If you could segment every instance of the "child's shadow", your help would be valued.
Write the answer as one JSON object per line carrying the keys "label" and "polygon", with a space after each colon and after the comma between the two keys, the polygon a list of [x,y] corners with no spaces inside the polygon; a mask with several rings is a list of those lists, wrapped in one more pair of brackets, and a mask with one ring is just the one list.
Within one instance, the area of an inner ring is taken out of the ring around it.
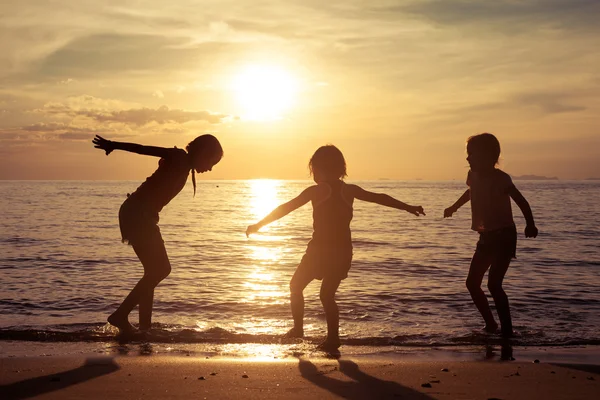
{"label": "child's shadow", "polygon": [[88,358],[84,365],[67,371],[32,378],[6,385],[0,386],[0,398],[5,399],[25,399],[61,390],[73,385],[79,384],[119,370],[119,366],[114,362],[113,358]]}
{"label": "child's shadow", "polygon": [[327,390],[336,395],[348,399],[371,399],[375,398],[379,399],[394,398],[425,400],[434,400],[432,397],[392,381],[386,381],[367,374],[360,370],[358,365],[352,361],[348,360],[338,360],[339,366],[339,371],[353,380],[352,382],[343,381],[326,376],[326,372],[321,371],[312,363],[305,359],[299,359],[299,370],[303,378],[311,382],[317,386]]}

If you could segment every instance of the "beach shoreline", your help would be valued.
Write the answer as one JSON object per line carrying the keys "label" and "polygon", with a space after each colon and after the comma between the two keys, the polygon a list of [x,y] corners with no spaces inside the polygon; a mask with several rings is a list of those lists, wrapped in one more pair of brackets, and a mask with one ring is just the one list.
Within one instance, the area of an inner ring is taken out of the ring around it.
{"label": "beach shoreline", "polygon": [[[369,355],[348,355],[343,349],[340,359],[325,358],[322,354],[297,354],[293,357],[274,359],[255,357],[213,357],[194,355],[169,355],[109,354],[12,356],[0,358],[0,398],[5,399],[20,399],[38,396],[45,399],[96,398],[238,398],[242,396],[250,399],[291,398],[341,398],[361,399],[366,398],[441,399],[584,399],[597,398],[600,393],[600,364],[554,362],[542,359],[537,363],[529,361],[500,361],[500,357],[473,359],[464,355],[455,359],[443,359],[445,352],[434,349],[427,351],[442,359],[407,357],[403,354]],[[577,353],[586,349],[572,349]],[[599,349],[587,349],[595,352]]]}
{"label": "beach shoreline", "polygon": [[[168,343],[107,341],[101,342],[63,342],[21,341],[1,340],[0,345],[0,359],[36,357],[129,356],[141,356],[190,357],[229,360],[239,359],[265,361],[292,359],[299,355],[314,358],[323,357],[325,353],[317,351],[312,343],[298,340],[296,344],[250,343]],[[451,361],[504,361],[533,362],[537,360],[548,363],[581,364],[600,365],[600,346],[594,345],[570,346],[515,346],[508,344],[493,343],[486,345],[452,346],[369,346],[345,345],[340,348],[340,355],[365,360],[373,360],[400,359],[406,361],[424,362]]]}

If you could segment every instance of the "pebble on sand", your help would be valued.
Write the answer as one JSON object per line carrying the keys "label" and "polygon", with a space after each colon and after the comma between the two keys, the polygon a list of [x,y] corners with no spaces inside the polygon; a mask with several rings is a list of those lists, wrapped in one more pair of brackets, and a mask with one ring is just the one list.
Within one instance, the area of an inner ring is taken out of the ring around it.
{"label": "pebble on sand", "polygon": [[245,374],[241,376],[243,377],[241,378],[249,378],[249,376]]}
{"label": "pebble on sand", "polygon": [[429,383],[424,383],[420,385],[422,386],[420,387],[426,388],[430,388],[433,386]]}
{"label": "pebble on sand", "polygon": [[541,362],[537,359],[536,359],[532,362],[538,364]]}
{"label": "pebble on sand", "polygon": [[441,371],[444,372],[449,372],[449,369],[447,368],[442,368]]}
{"label": "pebble on sand", "polygon": [[200,380],[205,380],[207,379],[203,376],[201,376],[197,379]]}
{"label": "pebble on sand", "polygon": [[586,380],[591,380],[591,381],[595,380],[594,377],[590,376],[586,378],[588,379]]}
{"label": "pebble on sand", "polygon": [[214,376],[218,375],[217,374],[216,372],[213,372],[209,375]]}

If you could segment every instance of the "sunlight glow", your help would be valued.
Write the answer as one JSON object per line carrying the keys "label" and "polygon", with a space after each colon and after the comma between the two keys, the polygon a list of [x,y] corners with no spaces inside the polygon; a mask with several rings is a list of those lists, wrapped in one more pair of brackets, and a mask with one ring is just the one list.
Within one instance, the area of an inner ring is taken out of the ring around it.
{"label": "sunlight glow", "polygon": [[261,362],[288,361],[293,353],[292,348],[296,345],[268,344],[263,344],[248,343],[244,344],[227,344],[222,347],[222,358],[233,357],[233,361],[237,362]]}
{"label": "sunlight glow", "polygon": [[232,83],[232,88],[235,94],[237,100],[243,109],[242,119],[262,121],[279,119],[294,105],[298,89],[298,83],[296,79],[284,69],[278,67],[261,65],[253,65],[247,67],[238,74],[234,79]]}
{"label": "sunlight glow", "polygon": [[287,291],[283,291],[279,284],[273,282],[274,278],[273,274],[265,272],[262,269],[258,268],[249,274],[245,283],[246,291],[245,301],[257,303],[262,305],[269,304],[282,304],[287,300],[288,296]]}
{"label": "sunlight glow", "polygon": [[[277,194],[277,190],[281,183],[281,182],[277,180],[260,179],[251,181],[251,205],[254,218],[258,219],[264,217],[278,205],[279,200]],[[269,226],[262,228],[262,231],[266,231]]]}

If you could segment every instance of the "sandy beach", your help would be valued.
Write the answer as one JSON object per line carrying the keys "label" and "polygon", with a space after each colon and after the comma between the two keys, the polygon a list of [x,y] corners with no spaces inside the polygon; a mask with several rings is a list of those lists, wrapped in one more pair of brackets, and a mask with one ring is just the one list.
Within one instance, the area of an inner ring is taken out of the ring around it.
{"label": "sandy beach", "polygon": [[338,398],[361,399],[393,398],[410,399],[593,399],[600,397],[600,367],[595,365],[486,361],[452,361],[404,360],[400,358],[365,359],[342,356],[339,360],[322,358],[292,358],[270,361],[258,361],[250,359],[218,359],[190,356],[37,356],[0,358],[0,399],[74,399],[93,398],[128,399],[163,398],[238,399],[242,396],[248,399],[275,399]]}

